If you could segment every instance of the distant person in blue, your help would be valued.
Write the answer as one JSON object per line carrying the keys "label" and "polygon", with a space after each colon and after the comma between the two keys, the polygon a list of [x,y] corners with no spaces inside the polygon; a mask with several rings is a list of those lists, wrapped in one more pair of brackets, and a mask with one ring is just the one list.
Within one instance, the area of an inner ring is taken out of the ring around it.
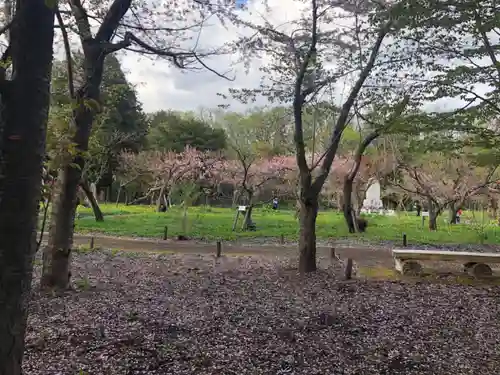
{"label": "distant person in blue", "polygon": [[272,202],[272,208],[273,210],[277,210],[278,208],[278,199],[279,198],[275,197]]}

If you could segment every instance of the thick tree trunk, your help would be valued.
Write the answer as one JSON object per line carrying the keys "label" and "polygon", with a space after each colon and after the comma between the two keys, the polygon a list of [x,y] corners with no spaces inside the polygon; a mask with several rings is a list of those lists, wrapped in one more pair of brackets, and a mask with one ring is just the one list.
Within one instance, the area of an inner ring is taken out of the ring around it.
{"label": "thick tree trunk", "polygon": [[432,231],[436,231],[437,229],[437,215],[435,214],[430,214],[429,217],[429,229]]}
{"label": "thick tree trunk", "polygon": [[[0,176],[0,375],[21,375],[24,349],[24,340],[33,269],[33,259],[36,247],[36,232],[38,205],[40,197],[43,158],[45,153],[45,137],[50,99],[50,82],[54,28],[54,8],[48,8],[46,0],[30,0],[17,3],[17,12],[11,31],[12,82],[3,82],[0,91],[1,101]],[[3,91],[8,84],[8,92]]]}
{"label": "thick tree trunk", "polygon": [[318,210],[318,199],[317,196],[306,201],[300,201],[300,211],[299,216],[300,222],[299,245],[299,272],[303,273],[308,272],[313,272],[317,270],[316,261],[316,221]]}
{"label": "thick tree trunk", "polygon": [[353,185],[353,179],[347,178],[344,180],[343,193],[343,211],[344,217],[350,234],[351,233],[355,233],[356,231],[353,215],[352,199]]}
{"label": "thick tree trunk", "polygon": [[95,217],[95,221],[100,222],[104,221],[104,217],[102,212],[96,199],[86,180],[83,180],[79,183],[91,205]]}
{"label": "thick tree trunk", "polygon": [[[41,284],[43,288],[49,288],[65,289],[69,287],[71,273],[70,270],[71,251],[73,243],[74,225],[76,209],[78,187],[82,178],[82,171],[85,163],[83,155],[79,154],[74,158],[72,163],[62,168],[59,175],[54,198],[47,246],[44,250]],[[88,141],[90,134],[93,118],[93,113],[91,109],[83,106],[76,109],[75,123],[77,124],[77,129],[74,140],[79,150],[83,152],[88,149]]]}
{"label": "thick tree trunk", "polygon": [[429,215],[429,230],[434,231],[438,230],[437,229],[437,218],[439,214],[439,210],[437,209],[436,208],[434,202],[430,199],[428,199]]}
{"label": "thick tree trunk", "polygon": [[41,286],[45,288],[54,288],[65,289],[69,287],[70,277],[70,258],[73,242],[74,222],[77,204],[77,190],[81,177],[80,170],[71,166],[67,166],[60,171],[56,184],[49,231],[48,243],[44,250],[43,257],[43,265],[41,282]]}

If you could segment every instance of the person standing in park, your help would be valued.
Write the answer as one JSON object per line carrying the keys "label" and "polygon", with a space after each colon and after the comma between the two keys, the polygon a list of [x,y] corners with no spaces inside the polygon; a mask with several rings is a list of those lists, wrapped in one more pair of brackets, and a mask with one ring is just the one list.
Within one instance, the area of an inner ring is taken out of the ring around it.
{"label": "person standing in park", "polygon": [[273,201],[272,202],[272,208],[273,210],[277,210],[278,208],[278,204],[279,202],[277,197],[274,197]]}

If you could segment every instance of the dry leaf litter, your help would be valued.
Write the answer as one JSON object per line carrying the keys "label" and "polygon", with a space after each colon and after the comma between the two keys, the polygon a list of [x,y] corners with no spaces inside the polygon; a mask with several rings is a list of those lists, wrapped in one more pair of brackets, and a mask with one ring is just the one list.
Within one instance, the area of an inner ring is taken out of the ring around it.
{"label": "dry leaf litter", "polygon": [[359,281],[343,283],[341,265],[325,267],[316,273],[301,277],[293,267],[294,259],[247,257],[224,257],[217,260],[208,255],[156,255],[101,252],[74,255],[73,278],[76,290],[57,296],[38,293],[35,287],[29,322],[24,370],[25,375],[108,374],[138,375],[171,374],[241,375],[250,374],[355,374],[359,375],[420,374],[433,375],[500,374],[500,327],[499,286],[477,287],[441,284]]}

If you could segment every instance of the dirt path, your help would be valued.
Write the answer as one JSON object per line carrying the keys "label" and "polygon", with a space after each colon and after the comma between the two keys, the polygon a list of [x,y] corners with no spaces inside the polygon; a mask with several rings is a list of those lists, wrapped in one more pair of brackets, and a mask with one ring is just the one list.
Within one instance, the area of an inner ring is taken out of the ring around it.
{"label": "dirt path", "polygon": [[[215,253],[216,249],[216,243],[205,243],[190,241],[161,240],[145,239],[138,239],[127,237],[117,237],[101,235],[97,235],[75,234],[74,241],[76,245],[90,245],[91,239],[94,238],[94,247],[98,247],[108,249],[114,249],[128,251],[160,251],[191,254],[206,254]],[[339,245],[335,247],[336,252],[340,258],[344,259],[349,257],[359,264],[368,265],[392,265],[392,260],[390,249],[386,248],[371,246],[366,246],[348,247]],[[223,243],[222,253],[226,255],[246,255],[277,256],[282,255],[294,257],[297,252],[297,245],[268,245]],[[330,248],[322,246],[318,247],[318,256],[330,256]]]}

